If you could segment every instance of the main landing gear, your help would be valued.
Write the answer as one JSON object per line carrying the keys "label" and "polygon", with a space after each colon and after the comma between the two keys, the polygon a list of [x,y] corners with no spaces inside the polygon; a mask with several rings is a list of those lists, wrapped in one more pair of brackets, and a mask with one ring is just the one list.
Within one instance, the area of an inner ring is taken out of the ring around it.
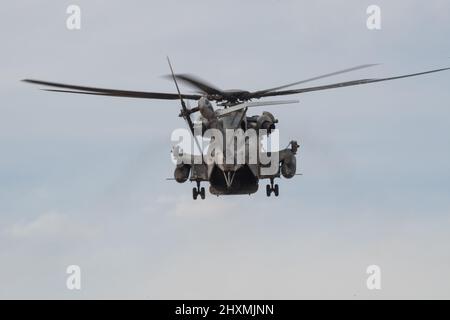
{"label": "main landing gear", "polygon": [[203,187],[200,188],[200,181],[196,181],[197,185],[197,187],[194,187],[192,191],[193,199],[196,200],[199,194],[202,200],[205,199],[205,188]]}
{"label": "main landing gear", "polygon": [[270,197],[272,191],[277,198],[279,194],[279,188],[278,184],[275,184],[274,186],[274,180],[272,177],[270,180],[270,186],[268,183],[266,186],[266,193],[267,197]]}

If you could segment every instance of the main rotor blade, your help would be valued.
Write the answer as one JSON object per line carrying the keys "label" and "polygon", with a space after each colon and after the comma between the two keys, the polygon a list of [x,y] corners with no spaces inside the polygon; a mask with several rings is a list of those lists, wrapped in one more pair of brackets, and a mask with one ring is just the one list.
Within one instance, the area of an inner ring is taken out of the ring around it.
{"label": "main rotor blade", "polygon": [[325,90],[344,87],[359,85],[378,82],[387,81],[404,78],[411,77],[433,73],[449,70],[450,68],[443,68],[417,73],[404,75],[385,78],[363,79],[351,81],[336,83],[332,84],[313,87],[292,90],[278,91],[265,93],[258,97],[278,96],[283,95],[287,95],[296,94],[315,91]]}
{"label": "main rotor blade", "polygon": [[[48,91],[70,93],[87,94],[107,96],[122,97],[136,98],[151,99],[174,100],[179,99],[179,95],[171,93],[149,92],[135,91],[121,90],[100,88],[66,84],[60,83],[52,82],[30,79],[25,79],[21,80],[28,83],[52,87],[55,88],[70,89],[68,90],[45,89],[43,90]],[[182,95],[183,98],[196,100],[200,99],[201,95],[184,94],[186,95]]]}
{"label": "main rotor blade", "polygon": [[346,69],[341,70],[334,72],[325,74],[311,78],[296,82],[285,85],[272,88],[263,90],[257,91],[251,94],[254,97],[258,97],[258,95],[264,94],[270,92],[275,91],[289,87],[320,79],[333,76],[358,70],[367,68],[378,65],[379,64],[363,64],[365,65],[361,65]]}
{"label": "main rotor blade", "polygon": [[183,112],[182,114],[185,119],[186,120],[191,131],[194,136],[194,127],[192,121],[190,117],[189,112],[183,99],[173,70],[169,57],[167,57],[167,59],[171,73],[173,80],[175,84],[179,99],[180,99],[181,104]]}
{"label": "main rotor blade", "polygon": [[[174,74],[175,78],[191,86],[201,90],[201,92],[208,94],[219,94],[220,96],[224,92],[220,89],[204,80],[203,80],[196,76],[188,74]],[[172,76],[168,76],[166,77],[171,77],[172,79]]]}
{"label": "main rotor blade", "polygon": [[181,113],[183,117],[186,121],[190,129],[192,135],[203,158],[203,151],[197,138],[195,134],[194,126],[192,120],[190,116],[189,110],[188,110],[184,101],[177,82],[169,57],[167,55],[167,59],[169,66],[177,91],[181,103],[182,109],[182,113]]}

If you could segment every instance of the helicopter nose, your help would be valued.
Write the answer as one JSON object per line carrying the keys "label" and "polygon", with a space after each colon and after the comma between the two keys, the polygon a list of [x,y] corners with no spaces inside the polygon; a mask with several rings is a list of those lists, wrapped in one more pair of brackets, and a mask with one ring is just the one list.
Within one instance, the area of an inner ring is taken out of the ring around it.
{"label": "helicopter nose", "polygon": [[219,167],[223,172],[233,172],[237,171],[240,167],[242,165],[236,164],[230,164],[222,163],[224,164],[220,164]]}
{"label": "helicopter nose", "polygon": [[223,167],[223,171],[227,172],[234,171],[235,167],[235,165],[233,164],[224,164]]}

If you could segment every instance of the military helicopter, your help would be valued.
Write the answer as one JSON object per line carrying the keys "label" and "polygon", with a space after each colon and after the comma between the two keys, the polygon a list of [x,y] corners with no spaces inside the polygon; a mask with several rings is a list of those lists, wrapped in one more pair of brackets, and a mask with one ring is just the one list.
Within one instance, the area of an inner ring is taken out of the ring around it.
{"label": "military helicopter", "polygon": [[[171,73],[168,77],[173,79],[177,93],[145,92],[99,88],[28,79],[22,81],[47,87],[45,91],[79,94],[146,99],[179,100],[181,105],[180,117],[185,118],[191,135],[201,154],[187,153],[178,146],[174,146],[172,153],[177,162],[173,179],[182,184],[188,180],[197,184],[192,191],[193,199],[205,199],[205,188],[201,186],[201,182],[210,182],[209,192],[214,195],[239,195],[256,193],[259,187],[259,180],[267,179],[271,182],[266,185],[266,195],[279,195],[279,186],[273,181],[282,176],[289,179],[296,175],[296,155],[299,148],[297,141],[292,140],[285,149],[274,152],[262,148],[262,139],[268,138],[275,129],[278,121],[272,113],[266,111],[259,115],[247,116],[248,109],[253,107],[297,103],[297,100],[279,101],[252,101],[268,97],[281,96],[360,85],[417,76],[449,70],[450,68],[444,68],[385,78],[370,78],[295,89],[284,89],[313,81],[374,66],[377,64],[365,64],[272,88],[257,91],[235,90],[223,90],[195,76],[187,74],[175,74],[169,58],[167,59]],[[227,142],[216,140],[217,136],[213,136],[210,144],[205,148],[199,143],[198,134],[204,134],[211,129],[224,135],[229,130],[245,133],[240,145],[232,144],[231,149]],[[194,87],[198,92],[191,94],[181,93],[178,81]],[[185,100],[197,100],[197,106],[193,108],[188,107]],[[252,146],[256,151],[256,160],[250,161],[251,156],[249,152]],[[236,161],[238,150],[244,150],[240,162]],[[255,139],[248,139],[247,132],[256,132]],[[198,112],[200,114],[196,122],[192,120],[191,115]],[[218,108],[214,109],[211,102],[215,102]],[[272,160],[263,162],[263,158]]]}

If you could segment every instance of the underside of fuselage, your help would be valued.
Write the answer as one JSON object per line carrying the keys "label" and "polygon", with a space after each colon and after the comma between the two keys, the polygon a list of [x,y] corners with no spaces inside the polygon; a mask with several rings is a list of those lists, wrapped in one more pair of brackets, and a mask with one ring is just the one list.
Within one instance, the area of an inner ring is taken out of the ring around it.
{"label": "underside of fuselage", "polygon": [[[209,190],[211,194],[218,195],[227,195],[250,194],[255,193],[258,189],[258,179],[246,164],[235,171],[231,172],[224,173],[218,166],[214,166],[209,180],[210,184]],[[227,174],[229,175],[232,182],[229,186],[226,179]]]}

